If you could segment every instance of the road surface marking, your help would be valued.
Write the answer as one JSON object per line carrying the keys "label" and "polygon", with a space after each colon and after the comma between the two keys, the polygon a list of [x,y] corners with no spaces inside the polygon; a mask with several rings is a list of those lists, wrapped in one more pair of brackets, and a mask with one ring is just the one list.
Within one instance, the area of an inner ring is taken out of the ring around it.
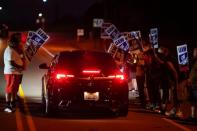
{"label": "road surface marking", "polygon": [[20,113],[18,109],[16,109],[16,119],[17,131],[24,131],[24,130],[21,117]]}
{"label": "road surface marking", "polygon": [[[25,97],[24,91],[22,90],[22,86],[20,85],[19,89],[19,93],[20,97],[24,99],[24,110],[26,113],[26,117],[28,126],[30,131],[36,131],[35,126],[35,125],[31,116],[31,114],[26,103],[27,103]],[[22,118],[16,118],[20,120]],[[16,117],[21,117],[17,115]],[[22,122],[23,121],[19,122],[22,123]],[[19,124],[18,126],[20,126]]]}
{"label": "road surface marking", "polygon": [[162,119],[175,126],[183,130],[184,131],[192,131],[192,130],[188,128],[177,123],[173,121],[166,118],[162,118]]}

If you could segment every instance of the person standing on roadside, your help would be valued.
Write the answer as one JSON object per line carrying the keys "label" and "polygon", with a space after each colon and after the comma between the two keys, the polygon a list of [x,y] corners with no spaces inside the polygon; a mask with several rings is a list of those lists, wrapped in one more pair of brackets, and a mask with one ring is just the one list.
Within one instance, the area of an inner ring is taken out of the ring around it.
{"label": "person standing on roadside", "polygon": [[16,98],[20,83],[21,83],[22,76],[22,72],[25,68],[25,64],[24,53],[22,53],[22,46],[20,45],[21,43],[21,34],[19,33],[13,33],[10,38],[7,48],[5,49],[4,56],[4,74],[6,82],[5,94],[6,102],[6,106],[4,110],[5,112],[9,113],[14,112],[16,104]]}
{"label": "person standing on roadside", "polygon": [[139,52],[141,53],[138,53],[137,57],[137,61],[136,66],[137,64],[136,69],[136,77],[137,85],[139,93],[140,102],[142,107],[145,108],[146,108],[146,100],[145,93],[144,89],[145,91],[145,85],[144,87],[145,83],[145,67],[144,56],[143,52]]}
{"label": "person standing on roadside", "polygon": [[150,109],[156,112],[158,112],[160,108],[160,104],[161,100],[160,95],[160,88],[161,68],[160,64],[155,57],[154,49],[151,48],[145,52],[145,56],[146,72],[146,81],[148,93],[149,99],[150,102],[148,107],[146,108],[149,109]]}
{"label": "person standing on roadside", "polygon": [[[157,57],[160,62],[162,65],[162,69],[163,73],[162,76],[163,76],[161,80],[161,87],[163,91],[162,102],[162,110],[164,111],[165,115],[169,116],[182,117],[183,115],[181,110],[180,109],[180,102],[178,99],[177,92],[179,80],[178,64],[174,59],[168,48],[164,47],[160,47],[158,50],[158,53],[159,57]],[[172,90],[173,107],[169,110],[171,111],[166,111],[166,104],[168,103],[169,99],[169,90]]]}
{"label": "person standing on roadside", "polygon": [[196,113],[197,103],[197,48],[194,48],[193,57],[193,61],[194,59],[193,63],[194,63],[191,70],[188,81],[189,86],[191,87],[190,90],[190,94],[191,110],[191,116],[189,116],[193,119],[194,119],[196,114],[194,113]]}

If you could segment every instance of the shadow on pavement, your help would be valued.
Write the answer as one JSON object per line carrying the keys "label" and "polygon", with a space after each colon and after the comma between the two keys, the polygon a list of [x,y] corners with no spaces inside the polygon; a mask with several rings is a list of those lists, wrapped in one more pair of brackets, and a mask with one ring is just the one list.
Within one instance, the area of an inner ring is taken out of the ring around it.
{"label": "shadow on pavement", "polygon": [[44,111],[44,110],[40,101],[37,101],[29,99],[28,102],[26,102],[23,100],[25,99],[19,98],[17,103],[18,109],[19,107],[20,112],[26,115],[30,115],[38,117],[54,118],[61,119],[109,119],[119,117],[111,111],[109,110],[98,110],[94,109],[80,110],[79,109],[75,110],[69,110],[66,112],[60,111],[60,110],[56,112],[52,113],[49,115],[45,114]]}

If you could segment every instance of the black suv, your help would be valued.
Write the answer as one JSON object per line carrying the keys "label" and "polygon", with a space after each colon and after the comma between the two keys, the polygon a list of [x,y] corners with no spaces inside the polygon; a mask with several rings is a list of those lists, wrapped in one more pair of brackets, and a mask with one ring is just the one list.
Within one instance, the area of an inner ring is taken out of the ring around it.
{"label": "black suv", "polygon": [[44,107],[44,112],[48,114],[60,110],[67,111],[73,108],[88,108],[105,109],[109,109],[117,114],[121,116],[126,116],[128,112],[128,86],[127,81],[124,74],[120,72],[120,71],[111,55],[107,53],[102,52],[86,51],[77,50],[75,51],[64,51],[55,56],[51,62],[49,66],[45,63],[42,64],[38,67],[41,69],[48,69],[47,73],[42,77],[42,100]]}

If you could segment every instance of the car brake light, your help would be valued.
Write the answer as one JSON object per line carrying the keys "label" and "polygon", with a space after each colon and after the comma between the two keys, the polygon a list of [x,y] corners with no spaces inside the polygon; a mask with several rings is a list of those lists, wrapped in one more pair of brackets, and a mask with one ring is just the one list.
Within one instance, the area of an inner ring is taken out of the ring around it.
{"label": "car brake light", "polygon": [[116,75],[116,78],[121,78],[119,79],[124,80],[124,75]]}
{"label": "car brake light", "polygon": [[107,77],[112,78],[114,78],[124,80],[124,78],[125,80],[124,75],[111,75]]}
{"label": "car brake light", "polygon": [[74,76],[75,75],[65,74],[56,74],[56,79],[67,78],[73,78]]}
{"label": "car brake light", "polygon": [[83,70],[82,72],[85,74],[100,74],[100,70]]}

